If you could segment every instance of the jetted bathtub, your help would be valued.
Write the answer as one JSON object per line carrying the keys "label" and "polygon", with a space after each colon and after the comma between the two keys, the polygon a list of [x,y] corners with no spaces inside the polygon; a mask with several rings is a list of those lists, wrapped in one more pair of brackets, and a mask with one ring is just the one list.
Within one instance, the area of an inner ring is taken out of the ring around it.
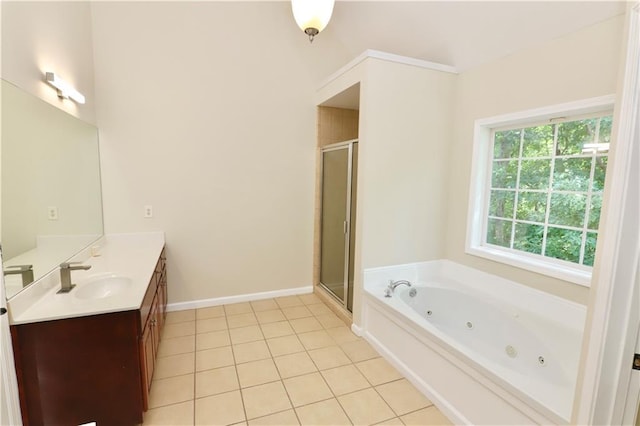
{"label": "jetted bathtub", "polygon": [[[446,260],[427,262],[365,270],[362,334],[456,423],[477,424],[566,424],[570,420],[581,348],[582,332],[586,311],[585,307],[537,290]],[[413,286],[402,285],[396,288],[391,297],[385,297],[385,288],[391,280],[410,280]]]}

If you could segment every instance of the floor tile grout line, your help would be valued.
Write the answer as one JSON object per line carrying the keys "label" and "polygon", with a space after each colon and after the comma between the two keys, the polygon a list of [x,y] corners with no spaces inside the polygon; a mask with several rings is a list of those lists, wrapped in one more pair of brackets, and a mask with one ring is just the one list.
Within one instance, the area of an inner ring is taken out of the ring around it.
{"label": "floor tile grout line", "polygon": [[[238,391],[240,395],[240,398],[243,410],[244,417],[244,421],[248,424],[248,419],[244,396],[237,366],[236,357],[235,351],[233,346],[233,342],[231,338],[231,334],[230,330],[231,329],[227,328],[232,356],[234,361],[234,365],[233,365],[236,376],[236,378],[238,385]],[[225,320],[227,323],[227,327],[229,326],[228,321],[226,313],[226,309],[223,304],[223,308],[225,313]],[[252,306],[249,304],[250,307]]]}
{"label": "floor tile grout line", "polygon": [[439,412],[439,410],[435,404],[429,400],[431,403],[425,407],[420,408],[397,416],[398,418],[419,412],[419,411],[427,409],[431,407],[435,407]]}
{"label": "floor tile grout line", "polygon": [[[372,385],[367,378],[363,375],[368,384],[367,388],[359,389],[351,391],[338,395],[335,394],[322,374],[322,372],[355,364],[353,363],[349,363],[341,366],[299,374],[294,376],[283,378],[278,371],[279,375],[279,378],[262,383],[243,387],[240,383],[236,368],[236,376],[237,376],[239,385],[238,389],[230,390],[202,396],[196,396],[194,388],[194,397],[191,399],[201,399],[216,395],[218,395],[243,389],[250,389],[267,384],[273,383],[303,376],[317,373],[321,375],[328,387],[336,397],[340,397],[348,395],[370,388],[375,388],[387,384],[407,379],[403,378],[405,377],[381,383],[377,385]],[[209,371],[222,369],[231,367],[232,365],[230,365],[210,369],[167,377],[165,378],[155,379],[155,381],[159,381],[193,375]],[[173,402],[153,408],[163,407],[176,404],[186,401],[181,401],[179,402]],[[432,403],[415,411],[435,405]],[[303,353],[304,351],[283,355],[281,356]],[[386,402],[386,400],[382,395],[379,396]],[[266,358],[258,361],[264,361]],[[238,366],[235,363],[233,366]]]}
{"label": "floor tile grout line", "polygon": [[195,348],[196,350],[196,343],[198,327],[197,315],[197,311],[193,313],[196,318],[195,329],[196,333],[194,337],[194,361],[193,384],[193,394],[192,407],[193,405],[192,412],[192,424],[195,426],[196,422],[196,400],[197,378],[197,358]]}
{"label": "floor tile grout line", "polygon": [[[399,417],[399,415],[390,405],[384,397],[378,390],[375,386],[372,386],[372,387],[374,391],[381,399],[390,410],[393,415],[393,416],[387,419],[381,421],[386,421],[392,418]],[[386,383],[390,383],[392,382],[388,382]]]}
{"label": "floor tile grout line", "polygon": [[[309,350],[303,345],[304,351],[306,354],[312,361],[318,370],[317,372],[329,390],[331,394],[338,404],[349,421],[353,425],[355,424],[349,416],[332,389],[324,377],[321,373],[321,371],[309,353]],[[335,340],[329,336],[331,340],[337,344]],[[323,401],[317,401],[313,403],[322,402]],[[294,410],[297,416],[297,412],[294,408]],[[299,420],[300,424],[303,423]],[[351,362],[352,360],[349,358]],[[318,349],[320,348],[315,348]]]}
{"label": "floor tile grout line", "polygon": [[[334,391],[329,384],[326,379],[321,373],[319,370],[319,374],[325,384],[329,390],[340,407],[345,415],[352,425],[355,425],[355,423],[351,418],[338,398]],[[309,354],[306,355],[310,356]]]}
{"label": "floor tile grout line", "polygon": [[[267,347],[272,358],[272,361],[276,367],[277,372],[281,378],[282,385],[289,400],[289,402],[292,408],[297,420],[300,425],[302,425],[302,422],[299,416],[297,411],[295,406],[291,397],[290,393],[285,384],[284,379],[282,379],[282,374],[277,366],[275,362],[275,358],[272,351],[267,343]],[[320,371],[310,355],[307,349],[302,342],[300,342],[304,350],[303,351],[310,360],[311,358],[312,364],[316,367],[318,375],[324,380],[323,376],[320,373]],[[290,328],[294,331],[294,336],[295,334],[297,338],[297,333],[291,324],[289,319],[287,319]],[[336,398],[329,386],[325,383],[331,394]],[[281,356],[289,355],[291,354],[284,354]],[[316,403],[321,401],[315,401]],[[312,372],[308,374],[313,374]],[[294,377],[299,377],[298,375]]]}
{"label": "floor tile grout line", "polygon": [[[280,381],[283,389],[284,389],[288,399],[290,406],[294,413],[299,424],[301,425],[302,423],[296,411],[291,398],[289,392],[286,387],[280,371],[275,361],[275,358],[271,349],[271,348],[266,341],[267,340],[265,337],[265,344],[267,345],[267,349],[271,357],[271,359],[275,367],[279,377],[280,377]],[[289,324],[290,328],[292,326]],[[277,305],[277,300],[276,303]]]}
{"label": "floor tile grout line", "polygon": [[[347,353],[347,357],[369,384],[369,388],[362,389],[341,395],[339,396],[343,396],[351,394],[362,391],[367,389],[372,388],[394,415],[394,416],[387,419],[380,420],[381,422],[389,420],[393,418],[397,417],[395,410],[392,409],[382,395],[381,396],[375,387],[367,377],[357,368],[356,363]],[[336,400],[347,417],[352,424],[355,425],[355,422],[351,418],[343,405],[340,400],[324,377],[321,373],[321,371],[309,353],[309,349],[308,349],[302,344],[308,357],[312,359],[312,361],[318,370],[318,373],[333,396],[334,399]],[[329,336],[332,341],[336,343],[336,345],[342,349],[340,345],[330,336]],[[396,379],[389,382],[381,383],[382,384],[388,383],[401,379]],[[370,360],[369,359],[358,361],[361,362]],[[358,338],[363,340],[361,341],[367,341],[361,337]],[[378,357],[381,357],[379,353],[378,352]],[[316,349],[322,349],[320,348],[313,348]],[[321,402],[320,400],[315,402]],[[403,424],[402,420],[400,420]],[[376,358],[369,358],[374,359]]]}
{"label": "floor tile grout line", "polygon": [[[293,409],[294,413],[296,414],[297,420],[301,423],[299,418],[297,414],[296,408],[300,408],[309,405],[329,400],[334,399],[338,402],[342,409],[349,419],[351,421],[350,417],[347,414],[339,400],[338,397],[331,388],[322,374],[323,371],[329,370],[334,368],[338,368],[342,367],[346,365],[351,365],[355,366],[360,374],[363,374],[357,367],[356,363],[366,361],[380,357],[379,353],[377,357],[366,359],[359,361],[355,361],[347,355],[347,359],[349,360],[349,364],[328,368],[321,370],[313,359],[310,355],[310,351],[323,349],[327,347],[335,346],[341,350],[343,350],[341,345],[349,342],[344,342],[340,343],[333,338],[330,334],[329,337],[333,344],[328,346],[324,346],[309,348],[302,343],[299,338],[299,334],[309,333],[317,331],[324,331],[328,330],[332,328],[338,328],[342,327],[342,325],[330,327],[326,327],[322,324],[322,329],[318,330],[296,331],[291,325],[291,321],[295,319],[310,318],[315,318],[317,321],[317,316],[319,316],[312,312],[312,316],[303,317],[299,318],[293,318],[291,319],[287,318],[283,321],[276,321],[278,322],[282,322],[286,321],[293,330],[294,332],[293,334],[302,345],[303,351],[280,355],[278,356],[282,356],[291,355],[297,353],[305,353],[312,362],[316,369],[316,371],[307,373],[300,374],[286,378],[289,379],[299,377],[310,374],[320,374],[320,376],[329,390],[333,398],[328,398],[302,405],[298,407],[294,407],[291,398],[287,389],[284,385],[284,379],[282,378],[282,374],[275,363],[275,357],[272,352],[270,347],[266,345],[272,361],[276,368],[279,378],[281,379],[266,383],[274,383],[278,381],[282,382],[282,384],[288,396],[291,408],[284,410],[274,412],[266,415],[268,416]],[[225,321],[227,323],[227,327],[226,331],[229,338],[230,345],[234,361],[234,366],[236,373],[236,377],[238,381],[239,386],[239,390],[242,397],[242,389],[245,389],[261,385],[257,385],[244,388],[240,385],[239,374],[238,376],[237,366],[244,363],[238,364],[235,353],[233,342],[231,341],[230,330],[226,310],[224,307],[226,305],[222,305],[223,308]],[[388,403],[375,387],[378,386],[396,381],[402,380],[403,377],[386,382],[380,383],[378,385],[374,385],[364,376],[367,382],[376,392],[379,396],[385,403],[388,407]],[[258,323],[252,325],[257,325],[260,330],[263,338],[256,341],[265,341],[265,345],[268,339],[262,331],[262,324]],[[198,352],[195,348],[195,341],[194,344],[194,350],[192,351],[194,354],[194,372],[189,374],[193,374],[195,379],[195,375],[199,372],[196,371],[195,364],[196,360],[195,353]],[[424,409],[428,408],[434,405],[432,402],[431,404],[413,411],[407,413],[401,414],[404,416],[415,412]],[[195,420],[195,400],[201,398],[196,398],[195,393],[195,380],[194,381],[194,422]],[[242,398],[244,414],[245,414],[245,420],[248,421],[248,417],[246,413],[246,408],[244,405],[244,399]],[[355,391],[346,393],[339,396],[344,396],[364,390],[365,389],[361,389]],[[249,304],[251,311],[255,317],[256,312],[251,304]],[[165,405],[163,406],[168,406],[186,402],[187,401],[183,401]],[[382,420],[382,422],[389,420],[393,418],[398,418],[401,416],[397,414],[395,416],[388,419]],[[194,338],[197,336],[197,317],[194,325],[196,329],[196,334]],[[303,305],[295,305],[298,306],[304,306],[306,307],[310,305],[303,302]],[[171,376],[166,378],[188,375],[187,373],[183,375]],[[184,337],[191,336],[189,335],[185,336],[174,336],[174,338]],[[395,410],[389,407],[394,414],[395,414]],[[252,343],[253,341],[249,342],[242,342],[245,343]],[[188,352],[181,354],[183,355],[189,353]],[[208,371],[213,369],[203,370],[204,371]],[[265,417],[266,416],[261,416],[257,418]],[[228,392],[236,392],[234,390]],[[277,336],[280,337],[287,337],[285,336]],[[323,301],[322,304],[326,306]],[[261,360],[268,359],[269,358],[265,358]],[[182,355],[180,354],[173,354],[176,355]],[[226,347],[225,345],[220,347]],[[211,347],[206,349],[212,349]],[[246,362],[252,362],[251,360]],[[163,380],[162,378],[157,380]],[[319,314],[322,315],[327,315],[325,314]],[[182,321],[185,322],[190,322],[188,321]],[[219,368],[224,368],[222,367],[216,367]],[[363,340],[365,339],[359,338]],[[223,393],[219,393],[218,395]]]}

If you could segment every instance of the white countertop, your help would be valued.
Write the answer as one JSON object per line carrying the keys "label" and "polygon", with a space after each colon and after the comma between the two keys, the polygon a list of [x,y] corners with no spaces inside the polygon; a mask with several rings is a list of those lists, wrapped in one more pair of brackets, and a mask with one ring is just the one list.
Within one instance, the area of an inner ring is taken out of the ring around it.
{"label": "white countertop", "polygon": [[[88,270],[75,270],[71,272],[72,282],[78,285],[67,294],[55,294],[60,288],[60,274],[58,269],[40,279],[8,301],[10,323],[14,325],[132,310],[138,310],[141,305],[159,257],[164,246],[164,235],[161,231],[151,233],[119,234],[106,235],[92,246],[99,246],[96,256],[91,256],[91,248],[87,248],[71,259],[92,267]],[[92,284],[87,282],[93,277],[102,276],[108,273],[129,278],[133,283],[123,291],[105,298],[87,300],[76,297],[74,293],[83,286]]]}

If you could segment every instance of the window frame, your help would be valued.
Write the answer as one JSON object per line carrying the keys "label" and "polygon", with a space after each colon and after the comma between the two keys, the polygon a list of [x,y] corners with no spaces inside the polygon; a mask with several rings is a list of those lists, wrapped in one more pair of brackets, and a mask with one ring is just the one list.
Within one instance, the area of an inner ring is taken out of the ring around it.
{"label": "window frame", "polygon": [[470,184],[465,252],[469,254],[588,287],[591,281],[592,267],[509,248],[505,248],[486,244],[485,239],[489,197],[491,189],[491,165],[493,158],[493,131],[508,128],[529,127],[544,123],[550,123],[578,119],[582,116],[612,112],[614,107],[615,95],[608,95],[593,98],[485,118],[476,120],[474,124],[474,135]]}

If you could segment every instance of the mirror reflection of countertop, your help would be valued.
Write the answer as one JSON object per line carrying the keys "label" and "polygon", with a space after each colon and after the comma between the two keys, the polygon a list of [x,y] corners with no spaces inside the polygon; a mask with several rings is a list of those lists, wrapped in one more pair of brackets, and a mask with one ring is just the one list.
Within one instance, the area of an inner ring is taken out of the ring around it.
{"label": "mirror reflection of countertop", "polygon": [[[74,255],[83,249],[96,244],[101,235],[64,235],[62,236],[38,236],[36,239],[36,247],[10,259],[5,259],[3,266],[5,270],[17,265],[31,265],[33,268],[33,273],[36,280],[50,272],[57,269],[59,264],[64,260]],[[23,289],[22,280],[19,275],[5,275],[6,298],[11,298]]]}
{"label": "mirror reflection of countertop", "polygon": [[60,287],[60,272],[58,268],[11,299],[8,303],[11,324],[21,324],[78,317],[139,309],[164,245],[164,235],[161,231],[150,233],[118,234],[106,235],[91,247],[86,249],[71,259],[86,265],[90,265],[92,269],[71,271],[71,278],[76,287],[66,294],[56,294]]}

